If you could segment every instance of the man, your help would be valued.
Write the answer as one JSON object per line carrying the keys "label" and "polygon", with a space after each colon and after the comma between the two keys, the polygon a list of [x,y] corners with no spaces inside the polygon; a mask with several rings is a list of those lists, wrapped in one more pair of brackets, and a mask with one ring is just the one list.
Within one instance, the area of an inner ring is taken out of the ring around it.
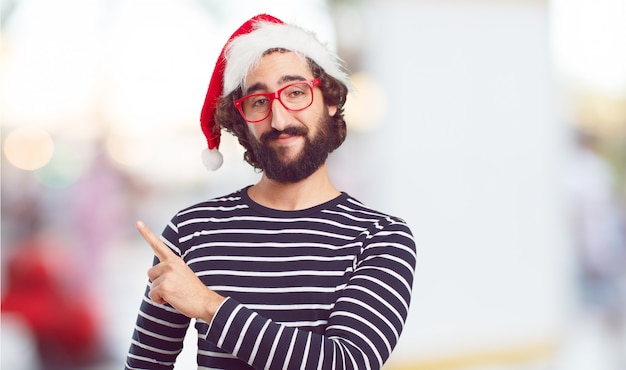
{"label": "man", "polygon": [[311,33],[267,15],[259,15],[246,22],[232,36],[219,57],[209,88],[201,116],[201,124],[210,150],[203,157],[209,168],[222,164],[218,152],[220,126],[235,135],[246,149],[245,160],[263,172],[258,183],[225,196],[192,206],[176,214],[164,230],[161,241],[139,221],[137,227],[156,253],[155,265],[147,272],[151,280],[142,303],[126,364],[126,369],[172,369],[191,318],[197,319],[199,368],[238,369],[254,368],[263,369],[379,369],[388,358],[402,331],[409,307],[416,255],[413,237],[404,221],[371,209],[334,187],[329,178],[325,162],[328,155],[344,141],[346,131],[342,108],[347,92],[347,78],[336,55],[327,50]]}

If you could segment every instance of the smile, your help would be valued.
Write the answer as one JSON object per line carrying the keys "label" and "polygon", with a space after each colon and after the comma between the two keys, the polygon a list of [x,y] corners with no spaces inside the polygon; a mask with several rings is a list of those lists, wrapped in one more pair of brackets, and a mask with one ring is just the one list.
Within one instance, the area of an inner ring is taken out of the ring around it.
{"label": "smile", "polygon": [[271,141],[280,145],[287,145],[292,143],[303,137],[303,135],[297,134],[295,135],[282,133],[277,137],[271,140]]}

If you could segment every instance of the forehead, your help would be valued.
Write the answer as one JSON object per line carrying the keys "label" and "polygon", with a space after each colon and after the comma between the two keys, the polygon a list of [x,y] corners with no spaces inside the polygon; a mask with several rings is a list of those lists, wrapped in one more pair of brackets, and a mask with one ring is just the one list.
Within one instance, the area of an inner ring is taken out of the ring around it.
{"label": "forehead", "polygon": [[312,79],[313,75],[307,62],[305,57],[297,53],[286,51],[274,51],[263,56],[256,65],[251,68],[246,77],[245,86],[249,86],[260,83],[270,86],[278,84],[282,77],[287,76],[294,76],[299,75],[306,79]]}

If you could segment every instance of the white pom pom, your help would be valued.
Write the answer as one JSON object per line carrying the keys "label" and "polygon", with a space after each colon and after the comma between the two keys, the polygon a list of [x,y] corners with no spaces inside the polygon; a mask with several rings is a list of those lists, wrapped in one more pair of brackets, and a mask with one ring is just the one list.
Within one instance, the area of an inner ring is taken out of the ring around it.
{"label": "white pom pom", "polygon": [[202,161],[205,167],[209,170],[214,171],[220,168],[223,163],[223,157],[221,153],[220,153],[218,149],[214,149],[210,150],[208,148],[203,150],[201,155]]}

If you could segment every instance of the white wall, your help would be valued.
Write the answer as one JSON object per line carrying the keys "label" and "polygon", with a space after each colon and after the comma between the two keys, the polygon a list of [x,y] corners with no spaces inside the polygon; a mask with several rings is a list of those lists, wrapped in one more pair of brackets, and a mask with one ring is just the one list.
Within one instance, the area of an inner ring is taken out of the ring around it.
{"label": "white wall", "polygon": [[556,118],[549,52],[548,14],[545,2],[525,1],[393,1],[389,2],[368,2],[361,15],[364,22],[364,69],[381,83],[388,96],[388,115],[373,134],[352,134],[346,148],[339,151],[335,160],[340,165],[350,162],[353,178],[344,183],[366,202],[406,219],[411,225],[417,242],[418,262],[411,313],[399,346],[393,356],[393,361],[422,359],[535,345],[558,340],[571,311],[572,287],[569,246],[562,205],[561,174],[564,157],[565,126]]}

